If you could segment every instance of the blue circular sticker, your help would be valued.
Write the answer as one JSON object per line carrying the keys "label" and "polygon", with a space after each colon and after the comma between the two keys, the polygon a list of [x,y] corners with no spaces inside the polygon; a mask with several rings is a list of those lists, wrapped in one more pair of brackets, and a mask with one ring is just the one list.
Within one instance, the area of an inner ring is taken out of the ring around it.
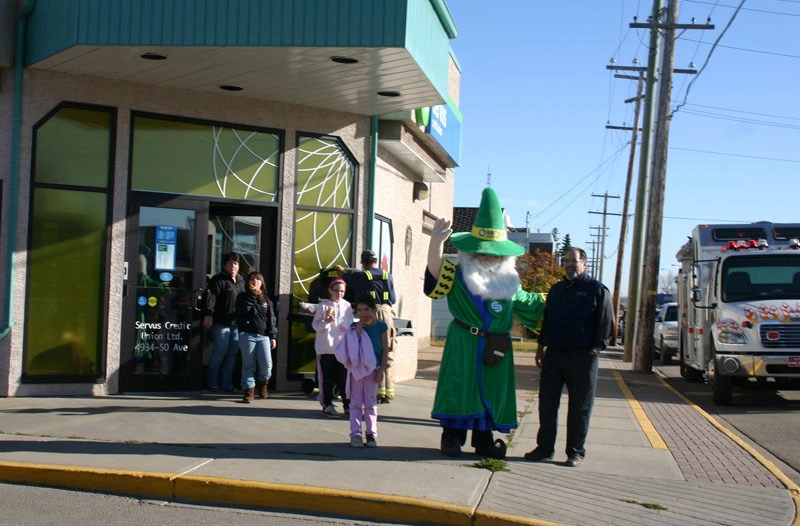
{"label": "blue circular sticker", "polygon": [[137,298],[137,302],[139,306],[145,306],[147,303],[147,298],[144,296],[140,296]]}
{"label": "blue circular sticker", "polygon": [[168,272],[162,272],[159,276],[160,280],[163,282],[168,282],[172,281],[173,277],[173,274]]}
{"label": "blue circular sticker", "polygon": [[496,301],[492,301],[494,302],[491,302],[490,307],[493,311],[497,313],[501,313],[503,310],[503,306],[500,302]]}

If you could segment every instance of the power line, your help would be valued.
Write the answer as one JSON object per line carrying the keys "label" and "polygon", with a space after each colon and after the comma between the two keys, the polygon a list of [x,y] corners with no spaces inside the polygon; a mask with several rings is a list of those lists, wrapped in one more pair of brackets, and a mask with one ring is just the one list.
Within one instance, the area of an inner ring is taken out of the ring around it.
{"label": "power line", "polygon": [[[754,53],[776,56],[784,57],[789,58],[800,59],[800,56],[791,54],[768,51],[745,48],[733,46],[724,45],[720,44],[718,47]],[[711,45],[711,43],[698,40],[691,39],[685,38],[681,38],[681,40],[698,43],[698,44]]]}
{"label": "power line", "polygon": [[714,51],[721,40],[731,26],[745,2],[745,0],[741,0],[739,5],[718,37],[712,46],[703,65],[689,83],[682,103],[678,105],[674,111],[672,111],[668,118],[671,119],[680,109],[684,105],[685,105],[690,91],[694,83],[701,75],[707,66]]}
{"label": "power line", "polygon": [[[788,13],[780,12],[758,9],[748,8],[744,8],[745,11],[757,12],[780,15],[791,16],[800,16],[800,14]],[[735,9],[740,9],[735,6],[720,4],[716,2],[713,3],[708,1],[694,0],[684,0],[690,3],[702,4],[713,5],[716,7],[721,7]]]}
{"label": "power line", "polygon": [[[688,103],[685,105],[688,106],[713,109],[737,113],[741,113],[755,115],[765,117],[769,117],[792,120],[800,120],[800,117],[788,117],[783,115],[769,114],[729,108],[718,107],[714,106]],[[796,1],[800,2],[800,0]]]}
{"label": "power line", "polygon": [[800,160],[785,159],[765,157],[730,153],[709,151],[696,149],[684,148],[669,146],[669,150],[691,151],[690,152],[702,153],[725,156],[756,159],[763,160],[767,160],[794,163],[800,163]]}
{"label": "power line", "polygon": [[683,108],[683,113],[724,120],[749,124],[753,124],[777,128],[796,129],[800,129],[800,125],[785,123],[779,123],[746,118],[727,115],[716,114],[714,113],[688,109]]}
{"label": "power line", "polygon": [[664,216],[665,219],[685,220],[698,221],[702,223],[709,223],[713,222],[715,223],[719,222],[740,223],[751,223],[751,220],[740,220],[724,219],[702,218],[685,217],[671,216]]}
{"label": "power line", "polygon": [[[622,150],[628,146],[629,142],[628,142],[615,151],[612,155],[603,161],[572,186],[541,211],[532,217],[537,218],[543,214],[557,203],[575,188],[583,182],[594,173],[601,169],[605,165],[614,160]],[[601,172],[597,177],[603,174]]]}

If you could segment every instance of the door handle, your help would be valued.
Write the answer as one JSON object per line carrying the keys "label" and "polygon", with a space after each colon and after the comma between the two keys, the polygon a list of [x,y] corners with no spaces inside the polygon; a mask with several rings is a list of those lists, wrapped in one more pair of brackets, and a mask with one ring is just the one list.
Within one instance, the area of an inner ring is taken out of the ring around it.
{"label": "door handle", "polygon": [[202,296],[205,290],[206,289],[194,289],[192,296],[192,307],[195,311],[199,312],[203,310],[198,306],[202,300]]}

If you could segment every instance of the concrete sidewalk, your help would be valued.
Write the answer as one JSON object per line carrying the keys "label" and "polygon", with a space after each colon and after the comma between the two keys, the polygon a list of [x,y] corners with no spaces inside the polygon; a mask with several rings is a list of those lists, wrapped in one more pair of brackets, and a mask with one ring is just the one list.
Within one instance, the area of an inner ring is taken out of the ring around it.
{"label": "concrete sidewalk", "polygon": [[[347,419],[324,417],[315,398],[298,393],[278,393],[249,405],[238,403],[239,397],[196,393],[118,396],[99,398],[0,398],[0,481],[47,485],[172,500],[289,510],[409,524],[531,524],[612,525],[667,524],[794,525],[797,488],[773,466],[769,469],[654,376],[631,374],[617,352],[603,352],[597,398],[583,466],[565,468],[563,454],[553,462],[532,464],[521,457],[534,447],[538,427],[535,392],[537,375],[531,354],[516,354],[518,398],[521,425],[510,437],[507,472],[493,472],[471,466],[480,460],[468,446],[460,459],[448,459],[438,454],[440,429],[430,416],[441,349],[421,349],[417,378],[399,385],[394,403],[379,406],[378,449],[350,448]],[[564,426],[560,426],[558,448],[563,448]],[[559,423],[565,422],[565,398]]]}

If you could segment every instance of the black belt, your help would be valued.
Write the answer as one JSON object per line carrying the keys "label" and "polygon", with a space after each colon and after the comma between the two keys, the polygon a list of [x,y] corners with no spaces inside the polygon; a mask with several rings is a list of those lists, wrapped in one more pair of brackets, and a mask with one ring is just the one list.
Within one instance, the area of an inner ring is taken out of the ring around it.
{"label": "black belt", "polygon": [[589,352],[593,350],[594,349],[580,349],[568,348],[554,347],[546,346],[548,350],[551,350],[555,352]]}
{"label": "black belt", "polygon": [[492,333],[488,333],[484,331],[477,327],[472,326],[458,319],[454,318],[453,321],[455,324],[468,330],[472,334],[478,336],[487,337],[493,335]]}

